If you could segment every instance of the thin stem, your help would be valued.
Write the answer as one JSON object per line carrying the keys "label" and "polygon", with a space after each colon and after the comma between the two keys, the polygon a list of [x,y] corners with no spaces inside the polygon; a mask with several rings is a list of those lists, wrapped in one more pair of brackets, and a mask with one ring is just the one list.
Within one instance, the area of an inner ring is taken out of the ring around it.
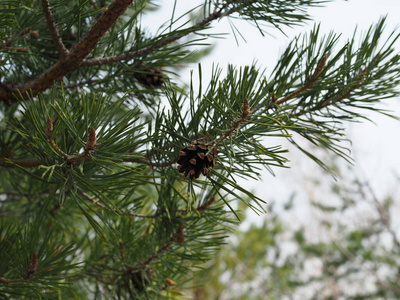
{"label": "thin stem", "polygon": [[177,242],[177,236],[179,233],[180,228],[179,226],[175,233],[167,242],[167,243],[162,246],[157,252],[152,254],[145,260],[139,263],[135,266],[127,266],[126,269],[132,272],[142,271],[148,268],[152,261],[162,256],[166,251],[169,248],[176,242]]}
{"label": "thin stem", "polygon": [[60,55],[60,60],[64,60],[67,56],[68,55],[68,51],[63,43],[61,38],[58,32],[56,25],[48,0],[42,0],[42,5],[44,14],[46,18],[48,27],[53,40],[53,42],[56,48]]}
{"label": "thin stem", "polygon": [[[376,207],[380,217],[381,222],[382,222],[386,229],[392,237],[394,245],[396,246],[398,252],[400,253],[400,242],[398,238],[397,237],[396,233],[391,227],[391,218],[389,213],[380,202],[373,189],[370,184],[367,182],[363,185],[368,188],[368,192],[372,199]],[[363,188],[359,182],[359,189],[362,195],[366,196],[366,194],[363,189]]]}
{"label": "thin stem", "polygon": [[339,94],[330,98],[319,104],[305,111],[302,111],[295,114],[293,116],[297,117],[306,113],[308,113],[321,110],[324,108],[338,103],[349,97],[354,90],[361,85],[362,82],[366,75],[368,69],[366,66],[359,74],[355,83],[351,85],[341,94]]}
{"label": "thin stem", "polygon": [[29,266],[29,268],[27,271],[26,275],[21,278],[13,279],[9,279],[2,277],[0,277],[0,283],[5,283],[5,284],[21,282],[25,282],[30,280],[32,275],[33,275],[36,273],[37,269],[37,265],[38,261],[37,254],[38,253],[34,252],[31,259]]}
{"label": "thin stem", "polygon": [[285,97],[281,99],[277,100],[277,99],[273,102],[278,105],[279,105],[289,100],[294,98],[300,94],[310,89],[315,83],[318,77],[322,72],[325,66],[327,59],[327,55],[324,55],[320,61],[319,62],[316,69],[311,77],[307,79],[305,85],[302,87],[291,93]]}
{"label": "thin stem", "polygon": [[119,239],[119,247],[121,259],[125,264],[126,262],[124,247],[124,244],[122,240],[123,239]]}
{"label": "thin stem", "polygon": [[7,283],[5,284],[12,283],[21,282],[25,280],[21,278],[17,279],[9,279],[1,277],[0,278],[0,283]]}
{"label": "thin stem", "polygon": [[78,186],[74,185],[70,183],[78,192],[80,194],[88,200],[98,206],[104,209],[113,211],[119,214],[126,215],[134,217],[149,218],[156,218],[160,215],[157,213],[153,215],[148,215],[132,213],[127,211],[116,209],[118,208],[110,208],[105,205],[101,203],[97,200],[86,193]]}
{"label": "thin stem", "polygon": [[358,77],[356,82],[352,85],[348,87],[344,93],[340,96],[335,98],[336,97],[329,99],[322,103],[319,108],[323,108],[329,105],[335,104],[339,102],[340,102],[346,98],[348,98],[353,91],[359,86],[366,75],[368,68],[367,70],[367,67],[361,71]]}
{"label": "thin stem", "polygon": [[41,160],[36,159],[32,158],[20,159],[8,158],[4,157],[0,157],[0,166],[2,167],[9,168],[17,166],[26,167],[37,167],[42,164],[43,164]]}
{"label": "thin stem", "polygon": [[223,141],[227,139],[231,136],[236,133],[239,128],[239,126],[245,125],[248,121],[249,117],[252,115],[247,98],[245,98],[243,102],[241,116],[236,120],[228,127],[226,132],[222,134],[221,135],[220,139],[216,142],[215,146],[217,146]]}

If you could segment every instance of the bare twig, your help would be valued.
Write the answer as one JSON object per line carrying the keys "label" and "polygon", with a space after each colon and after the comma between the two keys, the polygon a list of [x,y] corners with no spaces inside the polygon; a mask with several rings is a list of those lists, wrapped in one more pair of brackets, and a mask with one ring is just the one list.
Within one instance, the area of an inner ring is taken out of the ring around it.
{"label": "bare twig", "polygon": [[[389,213],[381,203],[375,193],[369,182],[367,182],[363,185],[368,188],[368,193],[371,197],[376,207],[379,214],[380,219],[386,229],[392,237],[393,242],[399,253],[400,253],[400,242],[395,231],[392,229],[391,224],[391,218]],[[363,189],[363,187],[360,182],[359,185],[359,189],[362,194],[366,197],[366,194]]]}
{"label": "bare twig", "polygon": [[53,42],[56,48],[59,53],[61,61],[65,60],[68,54],[68,51],[63,43],[61,38],[58,32],[56,25],[48,0],[42,0],[42,5],[44,14],[46,18],[48,27],[53,40]]}

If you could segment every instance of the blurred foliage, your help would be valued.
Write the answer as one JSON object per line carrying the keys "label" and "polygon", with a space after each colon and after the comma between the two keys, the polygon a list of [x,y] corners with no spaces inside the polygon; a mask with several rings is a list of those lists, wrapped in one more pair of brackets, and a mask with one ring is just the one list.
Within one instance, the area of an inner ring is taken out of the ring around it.
{"label": "blurred foliage", "polygon": [[[191,291],[194,299],[336,299],[398,299],[400,295],[400,238],[396,229],[398,225],[397,217],[400,207],[400,200],[393,194],[379,199],[372,189],[370,183],[350,178],[341,178],[331,186],[331,193],[321,198],[310,196],[309,205],[303,203],[302,208],[294,206],[285,206],[283,210],[275,209],[276,201],[269,202],[269,210],[262,223],[254,222],[248,209],[244,211],[247,216],[242,227],[229,237],[229,242],[213,260],[207,264],[198,281],[207,280],[207,284],[195,286]],[[320,183],[330,181],[327,175],[325,179],[319,178],[319,184],[314,182],[310,187],[316,195],[322,194]],[[296,215],[300,212],[311,216],[299,221]],[[327,202],[333,203],[328,207]]]}

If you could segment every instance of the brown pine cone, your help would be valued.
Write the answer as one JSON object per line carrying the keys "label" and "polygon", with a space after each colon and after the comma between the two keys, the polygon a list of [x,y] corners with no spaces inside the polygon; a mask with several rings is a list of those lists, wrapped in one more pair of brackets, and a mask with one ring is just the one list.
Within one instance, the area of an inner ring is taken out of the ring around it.
{"label": "brown pine cone", "polygon": [[[210,140],[206,138],[202,138],[191,142],[191,144],[184,148],[179,152],[179,158],[177,162],[179,164],[178,169],[179,172],[184,173],[185,178],[189,175],[190,179],[194,180],[200,176],[200,174],[206,175],[211,172],[211,168],[216,165],[215,159],[217,155],[217,147],[210,145],[206,145]],[[211,150],[210,154],[208,152]]]}
{"label": "brown pine cone", "polygon": [[161,87],[164,82],[164,76],[165,76],[161,71],[160,69],[150,68],[146,69],[143,69],[142,71],[134,73],[134,77],[142,84],[146,86],[155,87]]}

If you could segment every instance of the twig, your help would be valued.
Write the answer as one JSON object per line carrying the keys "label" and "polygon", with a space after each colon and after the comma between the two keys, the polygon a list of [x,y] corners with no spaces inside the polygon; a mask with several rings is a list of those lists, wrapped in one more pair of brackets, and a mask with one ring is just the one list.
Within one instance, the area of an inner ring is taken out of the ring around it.
{"label": "twig", "polygon": [[5,284],[12,283],[21,282],[25,280],[21,278],[17,279],[9,279],[1,277],[0,278],[0,283],[7,283]]}
{"label": "twig", "polygon": [[132,272],[142,271],[147,269],[153,260],[158,258],[162,256],[166,250],[172,246],[176,241],[177,243],[177,235],[180,227],[178,227],[177,231],[176,231],[174,236],[169,239],[166,244],[161,247],[157,252],[150,255],[149,256],[145,261],[139,263],[135,266],[126,266],[126,269]]}
{"label": "twig", "polygon": [[203,211],[209,208],[215,201],[215,197],[211,197],[207,202],[197,208],[198,211]]}
{"label": "twig", "polygon": [[122,239],[119,239],[119,247],[121,259],[125,264],[126,262],[124,251],[124,245]]}
{"label": "twig", "polygon": [[157,218],[159,215],[159,213],[157,213],[153,215],[149,215],[132,213],[127,211],[116,209],[118,208],[110,208],[105,205],[101,203],[97,200],[86,193],[78,186],[74,185],[71,183],[70,183],[78,192],[80,194],[88,200],[93,203],[99,207],[100,207],[107,210],[111,210],[119,214],[126,215],[134,217],[149,218]]}
{"label": "twig", "polygon": [[273,103],[279,105],[295,97],[304,92],[309,90],[315,83],[318,77],[322,72],[325,66],[327,59],[327,55],[324,55],[320,61],[319,62],[316,69],[311,77],[307,79],[307,80],[304,86],[291,93],[285,97],[279,100],[275,99],[274,98]]}
{"label": "twig", "polygon": [[90,0],[90,2],[94,9],[98,9],[98,7],[94,0]]}
{"label": "twig", "polygon": [[53,123],[50,117],[51,116],[48,116],[47,121],[47,127],[45,131],[45,133],[48,139],[48,141],[54,150],[62,156],[64,157],[64,159],[68,160],[69,156],[69,155],[62,151],[56,144],[53,138],[52,139]]}
{"label": "twig", "polygon": [[60,60],[63,61],[67,57],[68,53],[68,51],[63,43],[61,38],[58,32],[56,25],[48,0],[42,0],[42,5],[44,14],[46,18],[48,27],[53,40],[53,42],[56,48],[60,55]]}
{"label": "twig", "polygon": [[35,274],[37,270],[37,262],[38,264],[37,254],[35,251],[32,256],[27,275],[25,277],[26,280],[29,280],[31,276]]}
{"label": "twig", "polygon": [[52,139],[53,124],[51,119],[48,115],[47,122],[47,127],[45,131],[45,133],[47,137],[49,142],[54,150],[62,156],[63,156],[66,161],[70,164],[74,163],[78,163],[82,161],[83,159],[87,159],[90,158],[90,154],[94,152],[94,149],[97,144],[96,143],[96,136],[95,129],[92,127],[90,128],[87,142],[83,153],[75,155],[69,155],[61,150],[56,144],[53,138]]}
{"label": "twig", "polygon": [[[82,81],[78,83],[68,85],[64,85],[63,88],[66,89],[71,89],[86,85],[90,85],[97,84],[101,83],[105,78],[101,79],[96,79],[92,80]],[[57,87],[60,88],[61,88],[61,86]]]}
{"label": "twig", "polygon": [[359,87],[366,75],[368,69],[366,66],[360,73],[355,83],[348,87],[342,94],[334,96],[326,100],[321,104],[318,104],[311,108],[310,109],[293,114],[293,116],[297,117],[314,111],[320,110],[328,106],[336,104],[340,102],[349,97],[354,90],[358,87]]}
{"label": "twig", "polygon": [[0,49],[12,49],[19,50],[28,51],[28,49],[19,47],[10,47],[13,40],[14,39],[18,36],[23,36],[28,33],[31,32],[31,28],[29,27],[27,28],[19,34],[13,34],[9,40],[7,37],[5,43],[0,44]]}
{"label": "twig", "polygon": [[0,166],[2,167],[9,168],[14,167],[17,165],[23,167],[36,167],[42,164],[43,164],[41,160],[35,159],[34,158],[18,159],[12,158],[0,157]]}
{"label": "twig", "polygon": [[348,98],[353,91],[360,85],[362,81],[365,77],[368,70],[367,66],[366,68],[363,69],[358,76],[357,81],[352,85],[348,87],[344,93],[340,96],[331,98],[322,103],[319,107],[320,109],[325,107],[329,105],[335,104],[339,102],[340,102],[346,98]]}
{"label": "twig", "polygon": [[[364,185],[368,188],[369,193],[378,211],[380,218],[381,222],[382,222],[386,229],[392,237],[394,245],[396,246],[398,252],[400,252],[400,242],[395,231],[391,228],[391,218],[389,213],[383,206],[378,199],[373,189],[367,181]],[[359,182],[359,187],[360,191],[364,196],[365,198],[366,194],[363,190],[363,188]]]}
{"label": "twig", "polygon": [[227,139],[231,136],[236,133],[239,127],[247,123],[248,119],[252,114],[250,110],[249,104],[247,98],[245,98],[243,102],[241,115],[240,118],[235,121],[228,127],[226,132],[222,134],[221,135],[220,139],[216,142],[215,147],[223,141]]}

